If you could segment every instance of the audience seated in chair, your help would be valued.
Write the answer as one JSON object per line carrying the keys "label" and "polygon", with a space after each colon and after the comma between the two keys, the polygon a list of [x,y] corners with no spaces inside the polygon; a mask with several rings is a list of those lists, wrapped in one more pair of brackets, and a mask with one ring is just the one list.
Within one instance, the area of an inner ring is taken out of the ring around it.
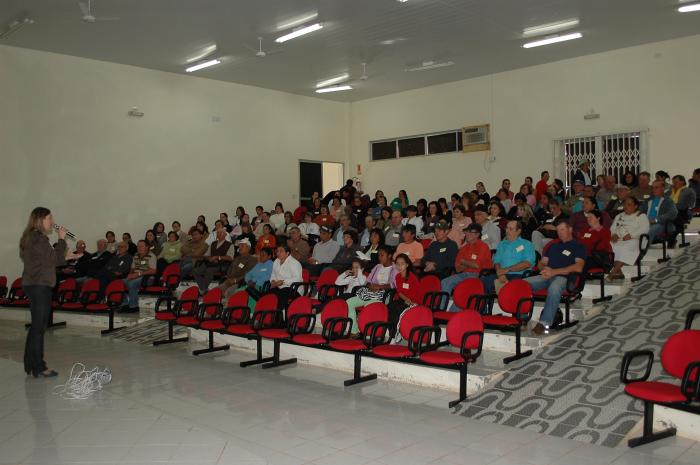
{"label": "audience seated in chair", "polygon": [[674,222],[674,229],[669,238],[669,247],[675,247],[677,235],[690,221],[692,217],[692,211],[696,203],[696,196],[694,190],[686,186],[686,180],[684,176],[680,175],[675,175],[672,179],[672,188],[670,196],[676,207],[678,213]]}
{"label": "audience seated in chair", "polygon": [[678,213],[676,206],[672,200],[664,194],[665,184],[661,180],[652,182],[652,193],[650,198],[643,205],[642,210],[648,218],[650,223],[649,234],[649,239],[650,243],[654,243],[661,239],[665,241],[669,239],[666,235],[675,232],[674,222]]}
{"label": "audience seated in chair", "polygon": [[203,237],[202,232],[198,229],[194,229],[191,234],[191,239],[181,247],[181,261],[180,265],[181,273],[180,272],[181,280],[186,278],[191,273],[198,261],[203,258],[209,247]]}
{"label": "audience seated in chair", "polygon": [[508,281],[522,278],[523,273],[532,269],[536,262],[536,257],[534,248],[531,242],[524,239],[520,236],[522,228],[518,221],[512,220],[507,222],[505,239],[500,242],[493,257],[493,262],[495,270],[495,274],[488,274],[482,278],[486,292],[492,294],[498,291]]}
{"label": "audience seated in chair", "polygon": [[95,277],[100,280],[100,289],[102,292],[113,279],[124,279],[131,269],[132,261],[132,256],[128,254],[128,244],[122,241],[117,246],[117,252],[111,257],[102,270],[97,273]]}
{"label": "audience seated in chair", "polygon": [[198,285],[200,292],[205,293],[208,289],[211,282],[217,274],[223,274],[225,275],[235,255],[235,246],[228,240],[228,235],[226,231],[222,226],[216,230],[217,240],[210,245],[201,260],[195,266],[192,273],[194,278]]}
{"label": "audience seated in chair", "polygon": [[415,226],[411,224],[407,224],[402,229],[402,242],[398,245],[394,254],[394,261],[400,254],[404,254],[409,257],[413,265],[420,264],[424,254],[424,250],[422,244],[416,241],[416,231]]}
{"label": "audience seated in chair", "polygon": [[614,255],[614,263],[612,269],[607,277],[608,281],[625,278],[622,272],[623,265],[633,265],[637,259],[639,252],[639,244],[640,236],[649,233],[650,225],[646,214],[639,211],[640,202],[635,196],[628,196],[623,205],[624,211],[616,216],[611,229],[611,235],[612,247]]}
{"label": "audience seated in chair", "polygon": [[[273,260],[274,251],[268,248],[264,248],[257,254],[257,263],[244,275],[244,280],[247,286],[246,290],[250,296],[256,300],[260,298],[262,295],[265,284],[270,282],[273,268]],[[228,296],[233,293],[227,292]]]}
{"label": "audience seated in chair", "polygon": [[454,266],[458,251],[458,245],[447,236],[451,226],[444,220],[440,220],[434,225],[433,229],[435,238],[430,244],[422,259],[423,272],[437,275],[441,279],[450,275]]}
{"label": "audience seated in chair", "polygon": [[533,291],[547,289],[546,301],[538,322],[532,330],[533,334],[540,336],[546,334],[553,323],[560,304],[561,298],[567,287],[568,278],[570,273],[579,273],[583,272],[587,255],[584,246],[575,240],[573,233],[573,228],[567,220],[559,220],[556,225],[559,241],[549,245],[539,264],[540,274],[525,279],[532,287]]}
{"label": "audience seated in chair", "polygon": [[294,258],[301,263],[306,263],[310,256],[311,250],[308,242],[302,238],[300,230],[298,227],[294,226],[289,231],[289,238],[286,242]]}
{"label": "audience seated in chair", "polygon": [[349,229],[343,233],[343,244],[334,258],[330,266],[340,273],[341,272],[347,270],[351,265],[352,261],[356,258],[358,258],[357,253],[360,249],[359,244],[357,244],[357,234],[353,229]]}
{"label": "audience seated in chair", "polygon": [[402,216],[400,211],[394,210],[391,214],[390,222],[389,225],[385,226],[383,232],[385,237],[385,241],[386,245],[395,248],[398,246],[401,241],[402,223]]}
{"label": "audience seated in chair", "polygon": [[254,268],[257,262],[257,258],[251,254],[252,248],[249,239],[245,238],[239,241],[238,248],[238,253],[233,259],[227,271],[224,281],[218,286],[222,291],[224,296],[228,298],[241,287],[245,286],[246,282],[245,280],[246,274]]}
{"label": "audience seated in chair", "polygon": [[137,244],[137,252],[133,257],[131,263],[131,270],[124,280],[124,282],[128,290],[128,303],[124,304],[123,311],[134,312],[139,312],[139,291],[141,287],[142,280],[144,276],[152,275],[156,273],[156,257],[150,252],[145,240],[140,240]]}
{"label": "audience seated in chair", "polygon": [[332,240],[332,229],[327,226],[320,226],[320,240],[314,247],[312,255],[307,261],[306,267],[307,267],[311,276],[316,276],[320,275],[321,271],[333,262],[333,260],[337,255],[340,249],[340,245],[336,241]]}
{"label": "audience seated in chair", "polygon": [[280,309],[285,307],[290,297],[290,292],[292,284],[299,282],[303,282],[302,269],[301,264],[291,256],[290,249],[286,246],[278,246],[276,250],[277,258],[274,262],[272,272],[270,279],[270,291],[277,295]]}
{"label": "audience seated in chair", "polygon": [[183,244],[175,231],[170,231],[168,234],[167,240],[163,245],[160,253],[157,257],[157,275],[160,276],[165,268],[170,264],[177,262],[180,260],[182,252],[181,252]]}

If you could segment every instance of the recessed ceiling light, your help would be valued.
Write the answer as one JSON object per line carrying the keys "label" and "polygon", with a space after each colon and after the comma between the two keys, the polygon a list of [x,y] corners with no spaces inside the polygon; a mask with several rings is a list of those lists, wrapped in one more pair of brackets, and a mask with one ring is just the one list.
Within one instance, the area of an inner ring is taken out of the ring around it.
{"label": "recessed ceiling light", "polygon": [[405,71],[409,72],[429,70],[445,67],[451,66],[455,64],[453,61],[439,62],[430,61],[426,61],[421,64],[423,65],[405,69]]}
{"label": "recessed ceiling light", "polygon": [[202,69],[217,65],[221,63],[222,62],[218,59],[214,59],[186,68],[186,70],[185,71],[189,73]]}
{"label": "recessed ceiling light", "polygon": [[344,85],[342,86],[328,87],[316,90],[316,93],[329,93],[350,90],[354,89],[349,85]]}
{"label": "recessed ceiling light", "polygon": [[279,43],[283,43],[285,42],[304,35],[314,32],[323,28],[323,24],[317,23],[315,24],[298,29],[290,33],[277,38],[275,42]]}
{"label": "recessed ceiling light", "polygon": [[318,12],[314,10],[314,12],[298,16],[290,19],[282,23],[278,23],[276,29],[280,31],[296,27],[315,19],[318,17]]}
{"label": "recessed ceiling light", "polygon": [[409,0],[396,0],[400,3],[404,3],[408,1]]}
{"label": "recessed ceiling light", "polygon": [[694,12],[700,11],[700,3],[697,4],[687,5],[679,7],[677,11],[681,13]]}
{"label": "recessed ceiling light", "polygon": [[558,32],[575,27],[579,24],[579,18],[572,18],[556,22],[525,28],[523,31],[523,37],[529,37]]}
{"label": "recessed ceiling light", "polygon": [[316,84],[316,88],[321,88],[342,82],[348,80],[350,76],[347,72],[342,74],[338,76],[321,81]]}
{"label": "recessed ceiling light", "polygon": [[581,33],[576,32],[569,34],[556,36],[536,41],[525,43],[522,47],[527,49],[541,46],[548,45],[571,40],[578,39],[582,37]]}

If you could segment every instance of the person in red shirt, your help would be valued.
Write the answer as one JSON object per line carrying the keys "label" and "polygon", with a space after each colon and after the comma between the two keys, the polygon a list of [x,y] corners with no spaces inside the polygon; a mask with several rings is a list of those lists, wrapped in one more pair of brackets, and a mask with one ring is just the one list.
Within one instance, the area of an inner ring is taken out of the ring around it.
{"label": "person in red shirt", "polygon": [[320,226],[328,226],[333,228],[335,224],[335,219],[329,212],[328,207],[324,205],[320,207],[320,213],[315,217],[314,222]]}
{"label": "person in red shirt", "polygon": [[608,271],[612,265],[611,254],[612,254],[611,231],[602,225],[601,220],[602,213],[596,209],[589,212],[586,217],[589,227],[584,231],[578,233],[577,240],[586,248],[587,256],[585,269],[594,268],[602,268]]}
{"label": "person in red shirt", "polygon": [[399,342],[400,338],[398,327],[401,315],[408,309],[423,303],[423,292],[418,279],[413,270],[410,258],[405,254],[399,254],[395,260],[395,267],[397,270],[396,279],[396,298],[389,306],[389,324],[391,337],[394,338],[394,342]]}
{"label": "person in red shirt", "polygon": [[[481,240],[482,228],[480,224],[476,223],[471,223],[464,229],[465,233],[465,245],[459,251],[455,260],[455,266],[456,274],[443,279],[441,282],[441,290],[451,295],[454,288],[462,281],[469,278],[478,278],[481,270],[486,269],[493,268],[492,256],[489,246]],[[450,307],[449,311],[457,311],[459,310],[454,304]]]}
{"label": "person in red shirt", "polygon": [[550,176],[548,171],[542,171],[541,178],[537,183],[535,187],[535,198],[539,199],[543,195],[546,193],[549,186],[547,184]]}

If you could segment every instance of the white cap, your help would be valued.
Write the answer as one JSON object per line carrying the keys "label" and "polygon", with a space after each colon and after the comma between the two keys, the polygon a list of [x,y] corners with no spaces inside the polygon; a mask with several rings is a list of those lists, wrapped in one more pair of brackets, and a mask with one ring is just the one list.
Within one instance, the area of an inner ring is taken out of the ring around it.
{"label": "white cap", "polygon": [[244,244],[250,247],[252,246],[250,241],[248,238],[244,238],[240,240],[239,239],[238,244],[239,246]]}

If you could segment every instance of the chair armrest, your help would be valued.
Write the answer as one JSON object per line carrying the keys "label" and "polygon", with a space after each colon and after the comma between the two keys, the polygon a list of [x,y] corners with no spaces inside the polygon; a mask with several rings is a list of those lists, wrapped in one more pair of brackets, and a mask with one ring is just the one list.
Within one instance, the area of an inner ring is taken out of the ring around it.
{"label": "chair armrest", "polygon": [[[465,332],[462,337],[460,345],[460,354],[465,360],[474,362],[481,355],[484,337],[483,331],[473,331],[471,332]],[[467,348],[466,345],[469,338],[474,336],[478,336],[479,340],[478,347],[476,353],[472,354],[471,349]]]}
{"label": "chair armrest", "polygon": [[382,300],[382,302],[386,305],[388,305],[393,301],[396,294],[396,289],[389,288],[384,290],[384,294]]}
{"label": "chair armrest", "polygon": [[[155,313],[164,312],[168,313],[172,312],[172,304],[177,301],[177,298],[173,296],[159,296],[156,301],[155,308]],[[163,302],[167,302],[167,310],[160,310],[160,307]]]}
{"label": "chair armrest", "polygon": [[489,300],[490,295],[482,294],[483,295],[475,294],[469,297],[466,303],[466,308],[471,309],[473,304],[475,305],[474,309],[482,315],[488,307],[486,304]]}
{"label": "chair armrest", "polygon": [[230,306],[223,309],[222,316],[222,322],[227,326],[231,324],[246,324],[250,319],[250,308],[246,306]]}
{"label": "chair armrest", "polygon": [[370,348],[387,343],[386,338],[388,334],[389,326],[388,322],[375,321],[366,325],[363,335],[363,342]]}
{"label": "chair armrest", "polygon": [[270,281],[265,281],[262,286],[261,293],[263,294],[268,294],[271,288],[271,284]]}
{"label": "chair armrest", "polygon": [[148,287],[154,285],[154,283],[158,281],[158,280],[157,276],[152,274],[153,275],[147,275],[143,276],[140,287],[141,291]]}
{"label": "chair armrest", "polygon": [[[290,289],[290,298],[294,299],[293,298],[298,295],[307,296],[307,297],[312,295],[315,289],[315,286],[313,282],[296,282],[291,284]],[[303,292],[299,293],[299,288],[303,288]]]}
{"label": "chair armrest", "polygon": [[693,323],[696,316],[700,315],[700,309],[694,309],[689,311],[686,317],[685,325],[684,329],[688,330],[693,328],[692,327]]}
{"label": "chair armrest", "polygon": [[[178,317],[182,316],[186,314],[188,315],[192,313],[196,314],[198,307],[198,303],[199,303],[198,299],[187,299],[183,300],[177,300],[174,311],[175,315]],[[190,303],[195,307],[194,310],[183,313],[182,305]]]}
{"label": "chair armrest", "polygon": [[[636,382],[646,381],[650,377],[654,356],[653,352],[649,350],[638,350],[625,353],[621,364],[620,381],[625,384]],[[647,357],[647,364],[645,372],[641,378],[635,379],[631,379],[628,377],[628,373],[631,362],[637,357]]]}
{"label": "chair armrest", "polygon": [[567,279],[566,287],[566,291],[571,294],[576,295],[581,293],[585,285],[585,280],[583,274],[579,272],[573,272],[568,274]]}
{"label": "chair armrest", "polygon": [[93,291],[85,291],[81,292],[81,295],[80,300],[83,305],[87,305],[89,303],[98,301],[99,293],[100,292],[95,290]]}
{"label": "chair armrest", "polygon": [[[434,350],[439,346],[441,334],[441,330],[439,326],[416,326],[410,331],[408,341],[408,347],[411,352],[418,355],[423,352],[430,350]],[[435,336],[435,342],[431,343],[433,336]]]}
{"label": "chair armrest", "polygon": [[[106,297],[106,301],[107,305],[113,307],[125,301],[128,295],[127,291],[120,290],[122,291],[114,291],[109,293]],[[121,295],[122,297],[118,302],[112,298],[114,297],[112,296],[118,296],[116,295]]]}
{"label": "chair armrest", "polygon": [[291,316],[288,321],[288,331],[292,337],[299,334],[308,334],[312,332],[316,323],[316,314],[313,313],[305,314],[296,314]]}
{"label": "chair armrest", "polygon": [[[198,309],[197,319],[200,321],[204,321],[205,319],[209,319],[213,320],[220,319],[223,311],[223,305],[217,301],[213,303],[201,303]],[[217,310],[214,314],[207,318],[207,309],[211,308],[212,306]]]}
{"label": "chair armrest", "polygon": [[681,390],[688,400],[688,402],[699,401],[700,399],[700,360],[689,363],[687,366],[682,379]]}
{"label": "chair armrest", "polygon": [[432,292],[429,292],[424,295],[423,301],[423,305],[429,308],[434,311],[446,311],[448,306],[450,297],[449,293],[440,291],[436,291]]}
{"label": "chair armrest", "polygon": [[[345,317],[340,317],[336,318],[329,318],[324,323],[322,331],[322,337],[329,341],[336,339],[340,339],[349,337],[352,325],[352,320]],[[339,329],[336,327],[340,325]]]}
{"label": "chair armrest", "polygon": [[[525,322],[529,321],[532,316],[534,309],[534,297],[527,297],[525,298],[521,298],[518,302],[516,307],[515,318],[522,322],[525,321]],[[521,312],[521,308],[526,305],[529,307],[528,312]]]}
{"label": "chair armrest", "polygon": [[252,328],[257,331],[262,329],[275,328],[282,326],[283,318],[283,311],[276,309],[274,310],[265,310],[255,311],[253,314]]}

